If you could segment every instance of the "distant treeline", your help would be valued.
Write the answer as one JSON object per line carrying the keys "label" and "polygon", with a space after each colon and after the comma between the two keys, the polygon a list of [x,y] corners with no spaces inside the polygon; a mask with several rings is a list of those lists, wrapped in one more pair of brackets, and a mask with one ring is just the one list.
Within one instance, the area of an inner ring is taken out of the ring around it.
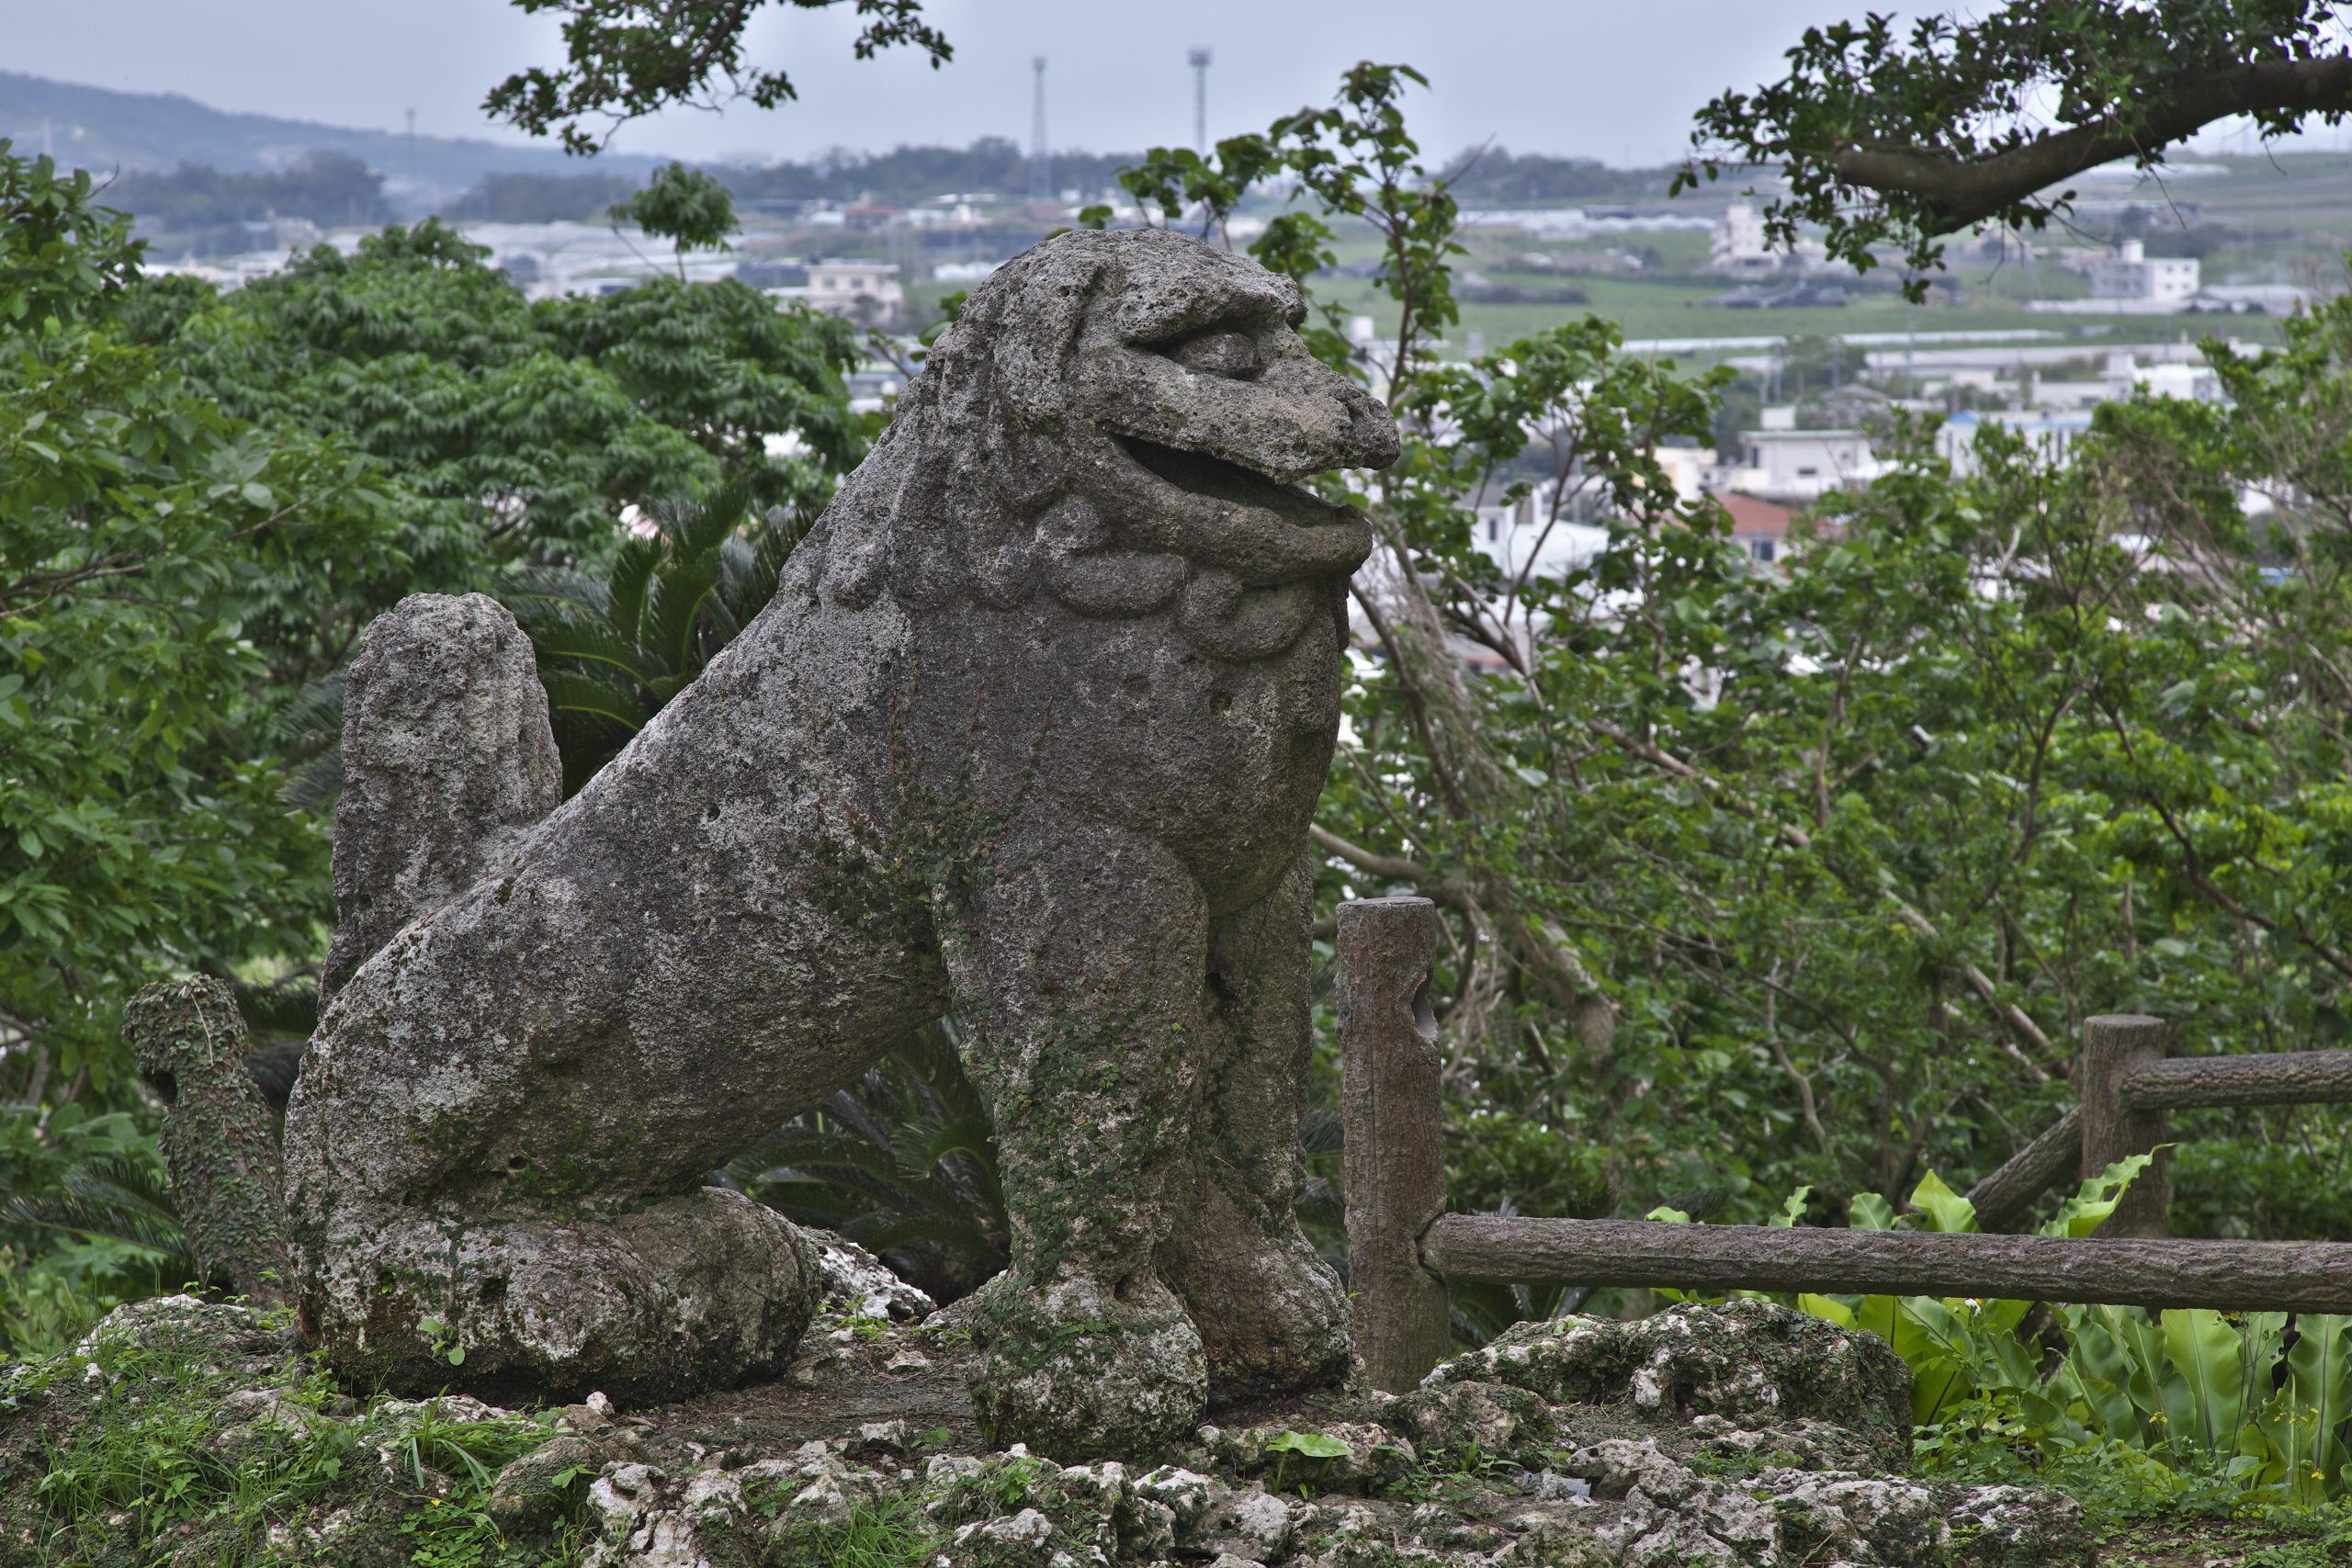
{"label": "distant treeline", "polygon": [[510,223],[539,223],[603,219],[610,207],[628,198],[637,187],[636,182],[618,175],[585,172],[579,175],[491,174],[445,209],[443,215],[450,219]]}
{"label": "distant treeline", "polygon": [[[908,207],[950,193],[1022,194],[1029,186],[1028,158],[1018,144],[1006,137],[986,137],[965,148],[902,147],[882,154],[841,153],[808,164],[784,162],[763,168],[715,168],[739,200],[775,199],[860,201]],[[1500,147],[1464,152],[1442,167],[1461,171],[1453,191],[1464,203],[1549,203],[1663,197],[1671,182],[1671,168],[1623,170],[1586,158],[1513,154]],[[1058,152],[1049,160],[1048,185],[1056,195],[1076,188],[1088,200],[1116,187],[1119,170],[1137,161],[1137,153]]]}
{"label": "distant treeline", "polygon": [[[891,206],[913,206],[944,195],[989,193],[1015,197],[1029,190],[1028,156],[1017,143],[1005,137],[983,137],[963,149],[936,146],[903,146],[885,153],[836,152],[809,163],[782,162],[761,168],[720,167],[710,170],[727,184],[739,201],[784,200],[868,201]],[[1053,195],[1075,188],[1091,201],[1107,187],[1115,188],[1117,170],[1137,161],[1139,154],[1063,152],[1051,154],[1047,175]]]}
{"label": "distant treeline", "polygon": [[1658,197],[1668,193],[1674,169],[1616,169],[1592,159],[1536,154],[1514,155],[1500,146],[1464,152],[1443,166],[1446,173],[1457,171],[1451,189],[1464,205],[1553,204]]}
{"label": "distant treeline", "polygon": [[[248,227],[270,219],[302,218],[324,225],[375,225],[393,220],[380,174],[348,153],[315,151],[279,173],[236,174],[187,164],[168,174],[133,170],[117,178],[105,199],[137,217],[141,231],[172,247],[215,254],[270,243]],[[907,146],[879,154],[840,152],[805,163],[783,162],[759,168],[722,166],[712,169],[741,204],[820,201],[911,207],[953,193],[1017,196],[1029,189],[1028,158],[1017,143],[1004,137],[985,137],[966,147]],[[1623,200],[1664,195],[1670,170],[1618,170],[1589,159],[1514,154],[1490,147],[1450,161],[1456,197],[1468,205]],[[492,174],[442,209],[452,220],[517,223],[597,220],[636,188],[636,182],[619,175],[585,171],[575,175]],[[1055,152],[1047,173],[1054,195],[1075,189],[1087,201],[1116,187],[1117,175],[1137,153]]]}
{"label": "distant treeline", "polygon": [[253,248],[258,243],[248,226],[283,218],[303,218],[321,224],[370,225],[390,221],[393,216],[382,195],[383,176],[357,157],[336,152],[312,152],[281,171],[264,174],[230,173],[186,163],[169,174],[132,169],[113,179],[101,198],[105,204],[133,214],[141,234],[170,245],[209,254]]}

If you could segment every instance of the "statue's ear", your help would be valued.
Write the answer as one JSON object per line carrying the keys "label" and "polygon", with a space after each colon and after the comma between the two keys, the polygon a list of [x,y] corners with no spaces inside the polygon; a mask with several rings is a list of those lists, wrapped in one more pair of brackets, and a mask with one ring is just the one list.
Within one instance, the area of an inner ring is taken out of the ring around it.
{"label": "statue's ear", "polygon": [[1075,231],[1045,243],[989,280],[1005,284],[985,300],[989,329],[974,335],[983,341],[993,398],[1010,410],[1018,423],[1033,432],[1060,431],[1071,419],[1069,388],[1077,352],[1090,315],[1104,293],[1106,265],[1102,258],[1086,254],[1100,243],[1091,234]]}
{"label": "statue's ear", "polygon": [[828,604],[862,610],[877,597],[888,578],[893,533],[898,525],[908,472],[921,441],[922,419],[912,416],[887,431],[876,450],[851,476],[828,508],[821,523],[824,557],[818,592]]}

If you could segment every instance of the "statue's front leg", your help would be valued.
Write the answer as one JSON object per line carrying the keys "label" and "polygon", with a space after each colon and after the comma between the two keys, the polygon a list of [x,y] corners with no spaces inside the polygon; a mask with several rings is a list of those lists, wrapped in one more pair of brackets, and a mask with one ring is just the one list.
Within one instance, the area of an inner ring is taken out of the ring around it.
{"label": "statue's front leg", "polygon": [[939,919],[973,1068],[993,1112],[1012,1238],[1012,1268],[988,1288],[974,1329],[983,1353],[974,1397],[981,1423],[999,1445],[1022,1441],[1063,1462],[1145,1450],[1191,1432],[1204,1408],[1205,1375],[1200,1337],[1179,1299],[1155,1273],[1155,1254],[1170,1229],[1173,1180],[1191,1147],[1203,1021],[1207,920],[1203,897],[1188,872],[1156,843],[1093,823],[1029,819],[1006,835],[968,892],[942,891]]}
{"label": "statue's front leg", "polygon": [[1303,852],[1269,896],[1210,925],[1208,981],[1213,1010],[1195,1156],[1174,1207],[1176,1222],[1159,1257],[1162,1273],[1182,1300],[1204,1337],[1213,1401],[1219,1404],[1340,1382],[1351,1366],[1348,1303],[1340,1281],[1300,1230],[1295,1208],[1304,1172],[1298,1133],[1310,1068],[1310,966],[1311,865]]}

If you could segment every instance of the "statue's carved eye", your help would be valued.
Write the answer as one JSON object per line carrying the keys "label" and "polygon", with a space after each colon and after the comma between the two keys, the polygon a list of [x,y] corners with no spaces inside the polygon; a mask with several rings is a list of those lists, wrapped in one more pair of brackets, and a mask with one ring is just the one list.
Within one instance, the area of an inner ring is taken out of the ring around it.
{"label": "statue's carved eye", "polygon": [[1258,344],[1251,334],[1233,329],[1214,329],[1193,336],[1162,350],[1173,360],[1193,373],[1238,379],[1250,379],[1263,368],[1263,362]]}

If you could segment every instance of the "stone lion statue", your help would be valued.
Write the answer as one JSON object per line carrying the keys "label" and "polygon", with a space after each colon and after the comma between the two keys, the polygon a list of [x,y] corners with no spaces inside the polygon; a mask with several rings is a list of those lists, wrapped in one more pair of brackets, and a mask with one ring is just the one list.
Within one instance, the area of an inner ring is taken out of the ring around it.
{"label": "stone lion statue", "polygon": [[1322,470],[1391,463],[1397,435],[1382,406],[1307,353],[1295,287],[1246,260],[1164,231],[1063,233],[995,272],[911,385],[889,430],[791,559],[772,605],[578,795],[563,803],[527,643],[490,600],[418,597],[376,623],[349,677],[331,995],[288,1111],[285,1180],[302,1325],[344,1372],[387,1384],[660,1401],[780,1370],[811,1313],[811,1252],[790,1224],[704,1175],[765,1132],[853,1080],[906,1031],[952,1011],[997,1126],[1014,1260],[978,1309],[979,1417],[998,1439],[1074,1460],[1189,1431],[1207,1402],[1335,1382],[1349,1365],[1343,1292],[1295,1227],[1296,1126],[1307,1063],[1308,822],[1334,745],[1346,649],[1344,586],[1370,544],[1361,515],[1297,487]]}

